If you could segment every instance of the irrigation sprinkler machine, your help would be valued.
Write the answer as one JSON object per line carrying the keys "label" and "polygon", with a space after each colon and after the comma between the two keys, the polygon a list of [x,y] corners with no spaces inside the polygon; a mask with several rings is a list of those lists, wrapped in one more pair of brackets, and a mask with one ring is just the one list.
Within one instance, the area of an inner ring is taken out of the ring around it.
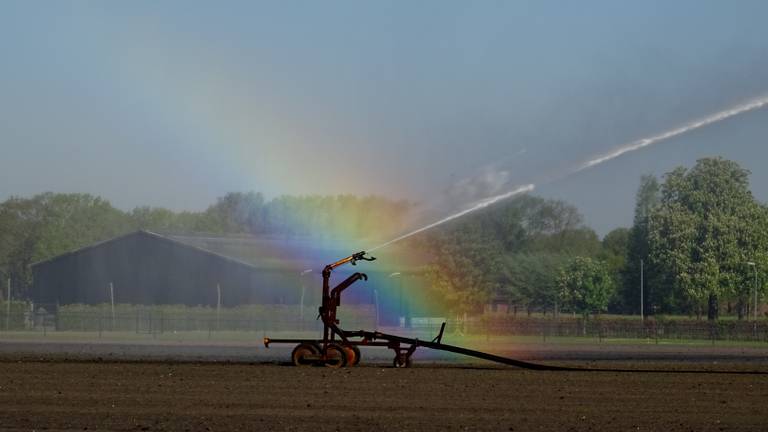
{"label": "irrigation sprinkler machine", "polygon": [[322,273],[323,281],[322,303],[319,309],[319,318],[323,323],[322,339],[276,339],[265,337],[264,344],[267,349],[272,344],[297,344],[292,352],[292,362],[298,366],[323,365],[333,368],[357,365],[361,359],[360,346],[381,347],[392,349],[394,353],[393,366],[397,368],[410,367],[412,363],[412,356],[418,347],[423,347],[465,355],[500,363],[529,369],[548,370],[561,368],[530,363],[442,343],[442,339],[445,328],[445,322],[441,325],[439,333],[430,341],[426,341],[378,332],[361,330],[351,331],[342,329],[336,314],[341,302],[341,294],[355,282],[368,279],[366,274],[357,272],[348,277],[331,290],[330,279],[334,269],[348,263],[354,265],[359,261],[375,261],[374,257],[366,255],[366,251],[362,251],[325,266]]}

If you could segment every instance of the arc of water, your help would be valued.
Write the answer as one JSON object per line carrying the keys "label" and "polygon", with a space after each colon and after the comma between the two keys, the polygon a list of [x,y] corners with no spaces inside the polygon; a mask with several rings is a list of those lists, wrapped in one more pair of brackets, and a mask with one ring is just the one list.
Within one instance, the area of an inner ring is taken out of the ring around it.
{"label": "arc of water", "polygon": [[[765,107],[768,103],[768,96],[764,96],[690,122],[670,130],[625,144],[607,153],[596,156],[568,171],[564,175],[553,178],[549,182],[564,178],[582,171],[602,164],[619,157],[624,154],[635,151],[692,131],[727,119],[738,115]],[[368,250],[370,252],[387,246],[445,223],[509,198],[534,190],[535,184],[528,184],[516,188],[508,192],[490,197],[473,204],[469,208],[402,235]]]}

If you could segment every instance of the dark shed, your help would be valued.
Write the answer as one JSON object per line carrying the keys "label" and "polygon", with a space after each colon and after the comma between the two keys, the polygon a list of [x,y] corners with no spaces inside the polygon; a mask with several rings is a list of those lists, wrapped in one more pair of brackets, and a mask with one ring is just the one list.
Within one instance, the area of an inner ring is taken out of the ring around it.
{"label": "dark shed", "polygon": [[[216,305],[219,286],[224,307],[248,304],[298,304],[303,300],[306,305],[320,303],[320,271],[322,266],[357,251],[345,249],[332,242],[324,244],[322,240],[262,238],[247,236],[217,236],[161,234],[145,231],[138,231],[33,264],[32,269],[34,281],[30,296],[36,304],[49,305],[110,303],[110,283],[114,288],[114,302],[125,304],[161,304]],[[381,292],[385,285],[392,285],[396,279],[387,277],[389,271],[409,271],[403,267],[391,267],[396,260],[385,258],[372,265],[341,268],[333,277],[337,283],[353,271],[365,271],[371,277],[370,281],[358,284],[344,296],[347,304],[373,303],[376,288]]]}
{"label": "dark shed", "polygon": [[114,288],[115,303],[209,305],[217,303],[217,285],[225,292],[221,299],[225,306],[260,303],[269,304],[286,302],[285,293],[279,294],[274,290],[255,288],[269,286],[279,282],[283,273],[260,269],[253,265],[175,240],[165,236],[145,231],[138,231],[37,263],[32,266],[34,280],[31,292],[32,300],[39,304],[69,304],[76,303],[93,304],[110,302],[110,283]]}

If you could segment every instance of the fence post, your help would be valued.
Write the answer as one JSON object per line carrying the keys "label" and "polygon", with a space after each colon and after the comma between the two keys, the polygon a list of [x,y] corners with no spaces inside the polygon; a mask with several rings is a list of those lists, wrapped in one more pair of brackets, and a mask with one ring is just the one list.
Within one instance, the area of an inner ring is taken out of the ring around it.
{"label": "fence post", "polygon": [[7,280],[7,285],[6,308],[6,324],[5,322],[6,331],[10,331],[10,323],[11,303],[12,299],[11,290],[11,279],[10,276]]}
{"label": "fence post", "polygon": [[114,292],[114,286],[112,282],[110,282],[109,285],[110,294],[111,312],[111,331],[115,331],[115,313]]}
{"label": "fence post", "polygon": [[216,330],[220,332],[220,321],[221,303],[222,299],[221,294],[221,289],[220,284],[217,283],[217,298],[216,319]]}
{"label": "fence post", "polygon": [[599,343],[602,343],[603,339],[603,326],[602,322],[598,321],[597,325],[598,327],[597,332],[598,330],[598,337]]}

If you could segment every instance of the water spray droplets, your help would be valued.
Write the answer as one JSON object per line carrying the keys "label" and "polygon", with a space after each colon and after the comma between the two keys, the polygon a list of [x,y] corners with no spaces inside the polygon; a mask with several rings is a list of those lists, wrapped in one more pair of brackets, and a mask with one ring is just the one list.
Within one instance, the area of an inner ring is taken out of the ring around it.
{"label": "water spray droplets", "polygon": [[[564,178],[595,166],[600,165],[616,158],[626,153],[638,150],[717,122],[748,112],[762,108],[768,105],[768,95],[728,109],[720,111],[671,130],[652,136],[640,139],[621,146],[607,153],[595,157],[568,171],[564,175],[550,179],[547,183]],[[496,195],[479,201],[464,210],[398,237],[368,250],[371,252],[430,229],[442,224],[509,198],[534,190],[535,184],[528,184],[516,188],[508,192]]]}
{"label": "water spray droplets", "polygon": [[387,246],[391,244],[432,228],[470,213],[489,206],[495,203],[523,193],[531,192],[535,187],[535,185],[531,184],[523,186],[519,187],[511,191],[488,198],[482,200],[474,204],[467,209],[454,214],[418,229],[410,232],[375,247],[368,249],[367,252],[372,252]]}
{"label": "water spray droplets", "polygon": [[608,153],[594,158],[584,163],[567,174],[570,175],[601,164],[616,158],[628,152],[632,152],[657,143],[692,131],[711,124],[725,120],[734,116],[761,108],[768,105],[768,95],[726,110],[720,111],[703,118],[688,123],[680,127],[649,137],[644,138],[621,146]]}

